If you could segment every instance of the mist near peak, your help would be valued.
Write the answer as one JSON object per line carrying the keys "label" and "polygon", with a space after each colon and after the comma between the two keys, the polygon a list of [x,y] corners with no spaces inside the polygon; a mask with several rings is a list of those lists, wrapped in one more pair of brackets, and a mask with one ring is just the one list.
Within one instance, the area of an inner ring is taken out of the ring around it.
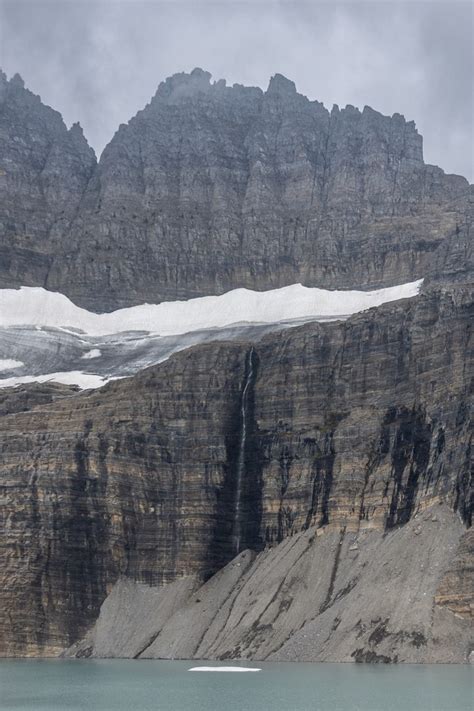
{"label": "mist near peak", "polygon": [[366,104],[385,114],[401,113],[409,120],[414,119],[424,139],[425,161],[473,180],[472,155],[474,117],[472,97],[473,54],[473,5],[463,0],[446,2],[362,1],[300,3],[265,0],[256,3],[187,1],[151,2],[144,0],[84,0],[72,3],[55,0],[0,0],[0,64],[10,77],[19,71],[29,88],[62,113],[68,126],[79,120],[87,138],[99,155],[121,123],[125,123],[152,98],[159,83],[169,76],[199,66],[211,72],[213,79],[267,88],[271,76],[280,73],[296,84],[297,91],[330,107],[334,104],[362,107]]}

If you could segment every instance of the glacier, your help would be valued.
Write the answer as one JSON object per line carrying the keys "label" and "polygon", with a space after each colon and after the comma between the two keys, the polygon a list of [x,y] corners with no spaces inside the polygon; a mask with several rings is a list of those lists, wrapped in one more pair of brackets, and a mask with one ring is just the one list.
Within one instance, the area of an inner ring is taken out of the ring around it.
{"label": "glacier", "polygon": [[391,301],[415,297],[420,291],[423,280],[372,291],[333,291],[305,287],[299,284],[262,292],[245,289],[235,289],[219,296],[206,296],[183,301],[144,304],[107,313],[98,314],[79,307],[62,294],[35,287],[0,290],[0,387],[12,387],[31,382],[55,381],[85,389],[100,387],[110,380],[130,376],[144,368],[163,361],[178,351],[196,344],[218,340],[257,340],[269,332],[295,326],[310,321],[328,321],[345,319],[352,315]]}

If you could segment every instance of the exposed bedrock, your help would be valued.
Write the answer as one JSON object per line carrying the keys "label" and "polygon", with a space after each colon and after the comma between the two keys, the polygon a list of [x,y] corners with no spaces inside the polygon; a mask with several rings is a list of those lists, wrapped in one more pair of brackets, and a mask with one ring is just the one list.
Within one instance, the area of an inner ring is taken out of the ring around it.
{"label": "exposed bedrock", "polygon": [[[18,393],[25,412],[16,412],[13,392],[0,422],[0,455],[2,466],[1,654],[49,656],[78,641],[95,622],[101,605],[119,577],[154,587],[192,576],[197,585],[207,580],[233,559],[237,549],[252,548],[256,554],[314,528],[345,539],[374,529],[378,541],[389,540],[426,509],[441,503],[456,515],[453,537],[472,520],[470,396],[472,380],[472,293],[465,287],[438,288],[411,300],[388,304],[340,323],[310,324],[267,336],[255,345],[247,342],[214,343],[191,348],[127,380],[114,382],[95,392],[58,397],[37,392],[37,404]],[[449,573],[444,559],[437,602],[442,614],[464,613],[466,554],[449,549],[452,566]],[[340,563],[347,566],[345,543],[340,550]],[[361,642],[362,656],[369,647]]]}
{"label": "exposed bedrock", "polygon": [[389,118],[366,106],[362,112],[351,106],[328,109],[296,92],[294,83],[277,74],[265,90],[210,81],[210,74],[197,69],[190,74],[177,74],[161,84],[151,102],[126,125],[122,124],[97,163],[78,125],[67,130],[59,114],[46,106],[17,79],[8,80],[0,73],[0,287],[36,285],[66,294],[77,303],[99,312],[133,304],[221,293],[240,286],[262,290],[300,282],[308,286],[335,288],[376,288],[429,277],[463,279],[472,271],[472,188],[462,176],[446,175],[441,169],[423,163],[422,140],[413,122],[396,113]]}

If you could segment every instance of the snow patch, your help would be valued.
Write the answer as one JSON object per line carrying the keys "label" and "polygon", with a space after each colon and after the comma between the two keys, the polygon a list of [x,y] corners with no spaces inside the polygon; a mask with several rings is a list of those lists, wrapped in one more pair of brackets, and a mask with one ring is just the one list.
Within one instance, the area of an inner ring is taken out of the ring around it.
{"label": "snow patch", "polygon": [[94,359],[100,357],[102,354],[101,350],[97,348],[95,348],[90,350],[81,356],[81,359]]}
{"label": "snow patch", "polygon": [[[28,365],[13,359],[0,360],[0,387],[14,387],[25,383],[50,381],[77,386],[82,389],[99,388],[111,380],[131,376],[143,368],[166,360],[173,353],[193,345],[225,338],[233,338],[238,331],[250,338],[267,330],[278,330],[310,321],[330,321],[344,319],[355,313],[398,299],[416,296],[423,283],[419,281],[370,292],[354,291],[331,291],[304,287],[300,284],[264,292],[237,289],[222,295],[197,298],[186,301],[166,302],[156,305],[145,304],[105,314],[97,314],[78,307],[62,294],[31,287],[0,290],[0,330],[4,328],[7,344],[16,341],[15,327],[20,327],[25,355],[18,348],[7,355],[20,355]],[[2,378],[2,371],[23,366],[23,371],[36,374]],[[28,332],[42,331],[44,337],[31,338],[28,346]],[[81,370],[76,370],[78,347],[84,362]],[[102,343],[108,356],[102,358]]]}
{"label": "snow patch", "polygon": [[23,366],[25,364],[21,361],[12,359],[0,359],[0,372],[2,372],[8,370],[15,369]]}
{"label": "snow patch", "polygon": [[9,387],[14,387],[23,384],[35,382],[43,383],[46,382],[54,382],[69,385],[75,385],[82,389],[90,389],[100,387],[110,380],[109,378],[104,378],[98,375],[76,371],[51,373],[34,376],[20,376],[0,379],[0,388]]}
{"label": "snow patch", "polygon": [[90,312],[75,305],[64,295],[41,288],[27,287],[0,290],[0,326],[30,325],[40,327],[80,330],[91,336],[109,335],[129,331],[141,331],[157,333],[161,335],[178,335],[198,330],[228,326],[239,322],[256,323],[274,323],[296,319],[340,318],[375,307],[387,302],[414,297],[419,293],[423,279],[406,284],[372,291],[333,291],[305,287],[299,284],[263,292],[258,292],[245,289],[236,289],[219,296],[206,296],[185,301],[165,302],[158,304],[144,304],[103,314]]}

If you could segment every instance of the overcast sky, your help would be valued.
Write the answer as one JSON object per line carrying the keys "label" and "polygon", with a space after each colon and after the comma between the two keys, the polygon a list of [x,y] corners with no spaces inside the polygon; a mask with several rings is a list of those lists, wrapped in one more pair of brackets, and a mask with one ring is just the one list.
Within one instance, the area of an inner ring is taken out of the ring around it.
{"label": "overcast sky", "polygon": [[121,122],[125,122],[149,101],[159,82],[171,74],[199,66],[211,72],[213,77],[266,88],[271,75],[278,71],[296,82],[299,92],[328,106],[352,104],[362,108],[366,104],[386,114],[403,113],[407,119],[414,119],[424,138],[425,160],[473,180],[473,4],[469,1],[380,0],[336,2],[255,0],[210,2],[203,0],[0,0],[0,65],[9,76],[19,71],[29,88],[62,113],[67,124],[79,120],[91,145],[100,153]]}

